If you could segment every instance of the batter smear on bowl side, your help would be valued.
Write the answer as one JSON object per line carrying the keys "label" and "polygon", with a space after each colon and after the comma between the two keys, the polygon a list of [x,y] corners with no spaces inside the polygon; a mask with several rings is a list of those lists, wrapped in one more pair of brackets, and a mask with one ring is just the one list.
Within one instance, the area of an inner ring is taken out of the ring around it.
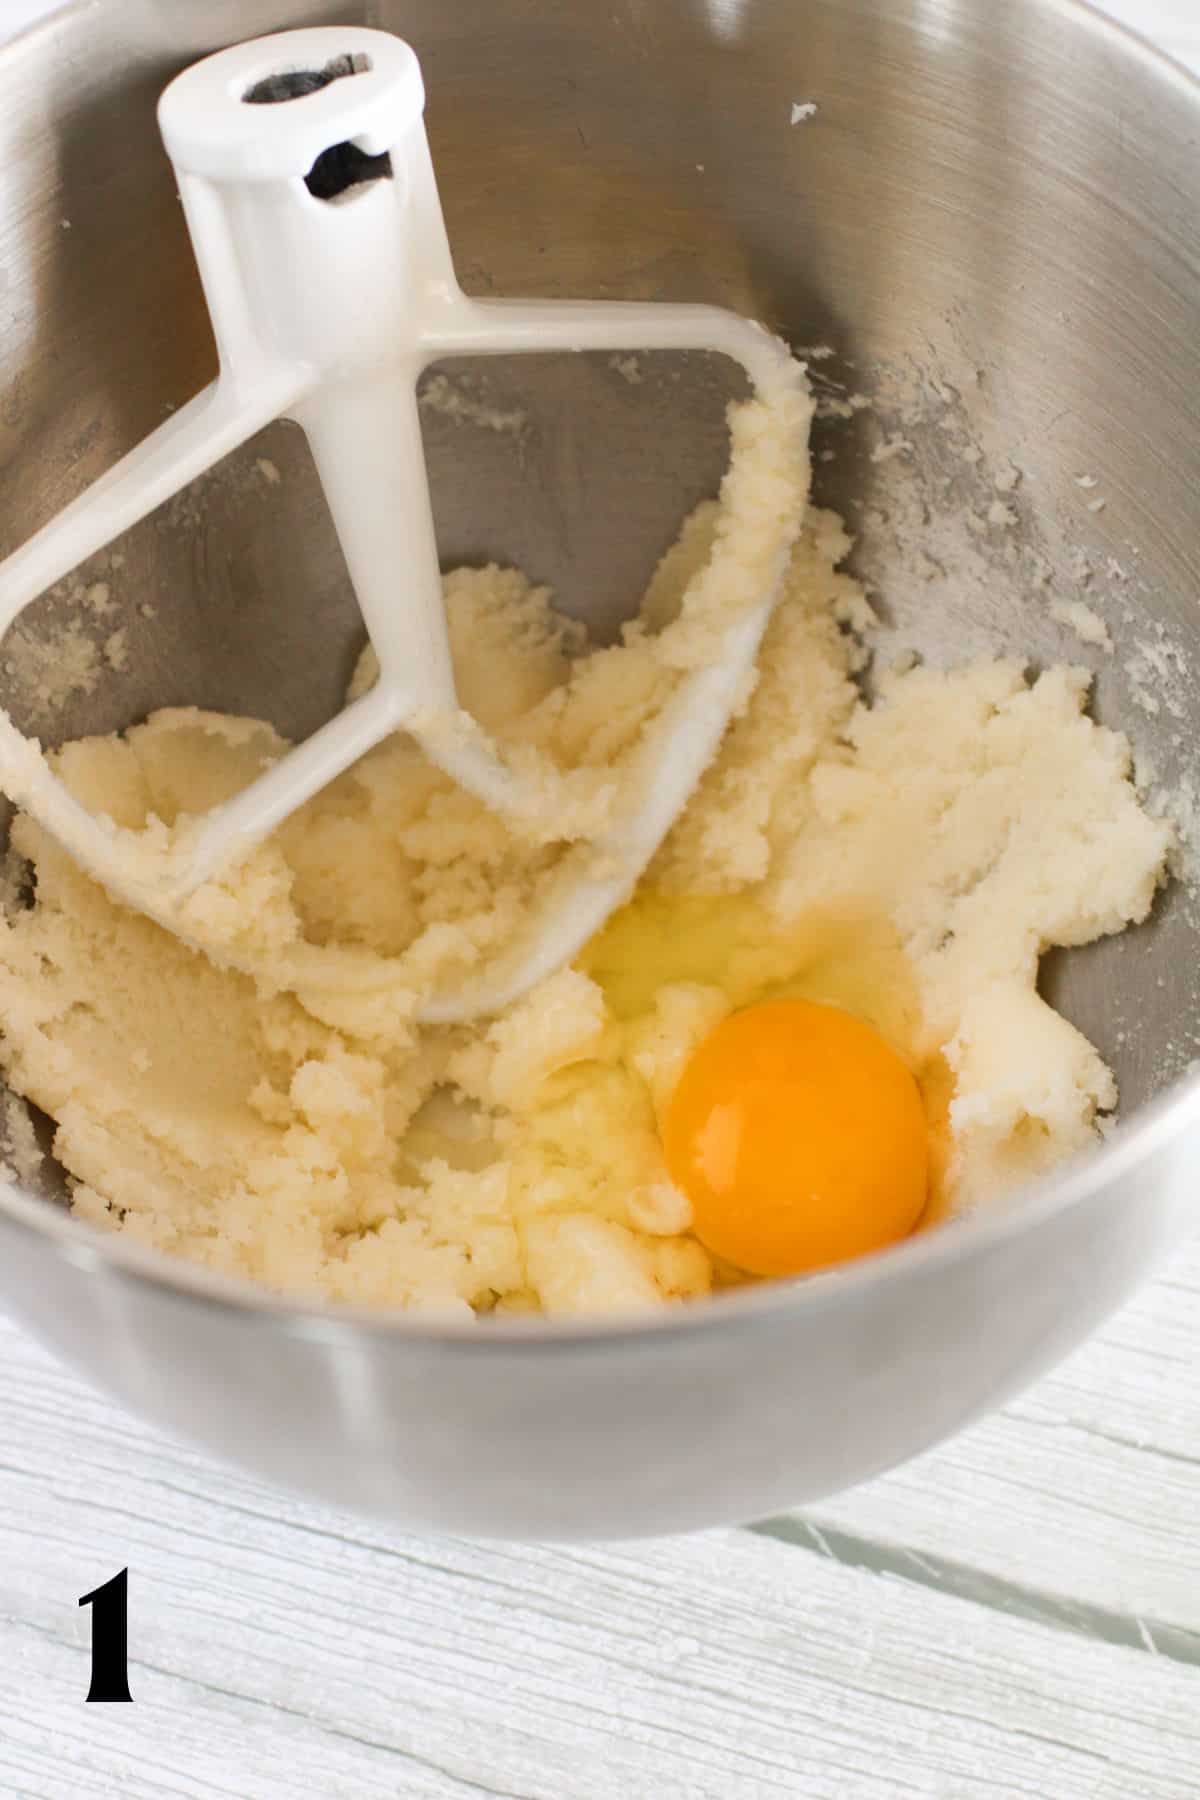
{"label": "batter smear on bowl side", "polygon": [[[1100,1054],[1036,993],[1039,956],[1051,946],[1083,944],[1145,918],[1164,873],[1171,830],[1138,806],[1127,740],[1087,717],[1088,671],[1059,666],[1030,680],[1017,660],[885,674],[869,706],[856,685],[867,599],[840,567],[850,544],[838,518],[810,508],[792,552],[783,594],[738,718],[630,903],[577,959],[497,1017],[449,1027],[416,1023],[422,997],[464,974],[518,923],[563,846],[513,829],[439,774],[402,736],[388,739],[284,825],[233,874],[204,886],[186,903],[189,944],[109,897],[26,815],[17,816],[11,842],[31,870],[35,899],[0,925],[0,1056],[10,1085],[56,1120],[55,1144],[80,1217],[191,1260],[290,1292],[439,1312],[583,1314],[656,1308],[747,1277],[696,1236],[693,1202],[667,1166],[663,1125],[689,1059],[735,1011],[781,1000],[817,1002],[866,1023],[915,1080],[930,1132],[926,1223],[979,1204],[1094,1143],[1117,1092]],[[770,419],[758,401],[733,409],[734,463],[721,497],[689,518],[619,645],[596,649],[517,571],[459,569],[444,584],[461,701],[515,760],[569,777],[581,836],[593,831],[629,750],[716,624],[683,600],[719,543],[727,560],[780,488]],[[237,791],[285,748],[268,725],[188,709],[159,712],[123,736],[69,743],[53,760],[74,796],[130,834],[131,854]],[[855,1118],[871,1132],[870,1088]],[[352,691],[374,678],[368,651]]]}

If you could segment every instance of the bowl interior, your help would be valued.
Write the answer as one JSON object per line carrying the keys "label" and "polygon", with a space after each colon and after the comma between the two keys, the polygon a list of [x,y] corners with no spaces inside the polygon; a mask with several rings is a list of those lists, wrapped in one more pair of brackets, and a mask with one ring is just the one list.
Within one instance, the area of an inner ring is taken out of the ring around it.
{"label": "bowl interior", "polygon": [[[1192,1063],[1200,986],[1200,912],[1187,876],[1200,850],[1200,807],[1191,749],[1200,726],[1200,393],[1192,365],[1200,339],[1200,96],[1189,82],[1075,5],[1017,0],[1000,9],[861,0],[633,0],[549,12],[524,0],[313,5],[304,0],[187,0],[165,15],[147,0],[109,0],[71,11],[0,56],[0,548],[10,550],[210,377],[215,359],[181,216],[154,122],[156,94],[181,65],[234,38],[316,20],[379,24],[408,36],[424,59],[430,135],[461,278],[474,293],[711,300],[759,317],[818,355],[818,497],[846,514],[892,646],[943,664],[1002,650],[1035,666],[1068,659],[1094,668],[1096,715],[1131,735],[1143,784],[1170,803],[1184,826],[1179,875],[1148,926],[1087,950],[1046,958],[1045,989],[1115,1066],[1128,1113]],[[70,632],[128,632],[129,662],[92,692],[47,708],[24,655],[3,659],[4,705],[44,742],[128,725],[157,705],[194,703],[263,715],[288,734],[306,734],[337,708],[363,633],[301,432],[278,423],[30,610],[19,627],[56,653]],[[730,375],[716,359],[651,356],[517,359],[440,368],[425,382],[423,418],[444,560],[518,563],[603,636],[628,612],[683,514],[720,479]],[[1053,618],[1052,600],[1080,601],[1105,621],[1116,650],[1108,656]],[[115,612],[95,611],[96,583]]]}

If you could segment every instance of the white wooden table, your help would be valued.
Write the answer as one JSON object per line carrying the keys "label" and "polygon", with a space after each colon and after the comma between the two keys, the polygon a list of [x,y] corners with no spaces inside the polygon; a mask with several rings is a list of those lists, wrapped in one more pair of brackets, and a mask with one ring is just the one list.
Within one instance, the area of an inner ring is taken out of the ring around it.
{"label": "white wooden table", "polygon": [[[0,1323],[0,1794],[28,1800],[328,1800],[328,1796],[522,1800],[886,1800],[905,1793],[947,1800],[1173,1800],[1200,1792],[1200,1245],[1083,1352],[1003,1414],[905,1469],[813,1511],[734,1530],[631,1547],[520,1549],[406,1538],[263,1488],[130,1421],[10,1326]],[[77,1597],[129,1566],[131,1706],[87,1706],[89,1617]],[[1200,64],[1200,0],[1121,0],[1120,12]],[[45,0],[0,0],[0,32],[45,9]]]}

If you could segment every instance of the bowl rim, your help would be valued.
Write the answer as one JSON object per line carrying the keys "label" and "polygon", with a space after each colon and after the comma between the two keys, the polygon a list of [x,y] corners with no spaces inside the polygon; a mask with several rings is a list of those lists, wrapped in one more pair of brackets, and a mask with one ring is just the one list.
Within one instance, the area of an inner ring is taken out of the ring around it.
{"label": "bowl rim", "polygon": [[[757,1284],[645,1315],[620,1314],[569,1319],[448,1317],[280,1293],[245,1277],[220,1273],[156,1248],[127,1240],[25,1191],[19,1181],[0,1184],[0,1225],[43,1240],[84,1274],[116,1276],[203,1309],[228,1314],[309,1342],[335,1345],[368,1336],[408,1345],[467,1352],[577,1352],[768,1326],[785,1315],[817,1312],[867,1297],[881,1284],[912,1280],[983,1256],[1083,1205],[1200,1123],[1199,1072],[1178,1079],[1099,1144],[1044,1176],[1016,1188],[1005,1206],[961,1216],[880,1251],[808,1276]],[[1092,0],[1026,0],[1117,44],[1200,105],[1200,77],[1134,28],[1100,11]],[[94,10],[95,0],[71,0],[0,46],[0,66],[27,51],[32,40]]]}

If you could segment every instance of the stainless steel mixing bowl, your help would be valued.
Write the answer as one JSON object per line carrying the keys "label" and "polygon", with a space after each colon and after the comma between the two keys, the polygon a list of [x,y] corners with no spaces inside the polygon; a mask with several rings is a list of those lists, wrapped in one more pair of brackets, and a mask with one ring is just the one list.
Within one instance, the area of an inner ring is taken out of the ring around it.
{"label": "stainless steel mixing bowl", "polygon": [[[1200,159],[1200,91],[1179,71],[1067,0],[619,0],[550,9],[534,0],[86,0],[0,55],[0,531],[10,548],[209,377],[213,355],[184,229],[153,121],[157,92],[185,62],[234,39],[319,19],[393,27],[419,48],[429,85],[429,128],[462,275],[476,292],[689,298],[732,305],[834,355],[815,364],[828,398],[820,479],[862,534],[858,554],[900,642],[939,660],[1003,646],[1034,663],[1065,656],[1098,664],[1097,708],[1186,800],[1200,715]],[[1119,1070],[1126,1121],[1101,1153],[999,1209],[819,1279],[762,1289],[640,1326],[431,1325],[294,1304],[141,1252],[71,1220],[50,1165],[41,1191],[0,1191],[3,1302],[33,1330],[142,1414],[272,1478],[416,1527],[540,1537],[656,1532],[736,1519],[816,1498],[910,1456],[994,1406],[1079,1342],[1187,1230],[1195,1210],[1200,1083],[1184,1076],[1197,1042],[1197,911],[1178,884],[1146,930],[1047,962],[1046,984]],[[287,731],[308,731],[334,708],[361,629],[298,433],[282,425],[128,537],[117,591],[132,615],[130,670],[48,725],[11,673],[4,698],[25,726],[54,737],[127,724],[156,704],[192,701],[265,713]],[[602,359],[489,368],[484,400],[528,415],[518,441],[429,409],[429,445],[446,559],[508,558],[556,584],[564,605],[611,629],[689,503],[714,485],[722,453],[720,372],[707,366],[615,368]],[[1050,616],[1050,592],[1081,598],[1109,619],[1118,655],[1091,653]],[[999,494],[1017,522],[987,520]],[[41,602],[43,629],[69,603]]]}

